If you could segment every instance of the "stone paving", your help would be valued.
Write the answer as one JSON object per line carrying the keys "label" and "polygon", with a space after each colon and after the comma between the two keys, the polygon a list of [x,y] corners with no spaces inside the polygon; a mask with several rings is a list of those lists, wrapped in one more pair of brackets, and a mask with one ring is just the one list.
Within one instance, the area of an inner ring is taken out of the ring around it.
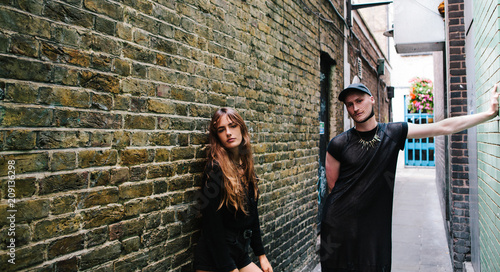
{"label": "stone paving", "polygon": [[396,184],[394,200],[393,223],[393,258],[392,271],[397,272],[422,271],[442,272],[453,271],[449,253],[447,240],[435,180],[435,168],[403,168],[398,170],[396,177]]}

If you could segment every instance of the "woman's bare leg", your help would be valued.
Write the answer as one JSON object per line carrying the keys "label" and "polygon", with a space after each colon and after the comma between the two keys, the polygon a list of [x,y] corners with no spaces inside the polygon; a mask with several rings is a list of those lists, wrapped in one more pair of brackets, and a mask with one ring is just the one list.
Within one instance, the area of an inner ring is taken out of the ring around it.
{"label": "woman's bare leg", "polygon": [[[239,268],[239,272],[262,272],[262,271],[256,264],[252,263],[250,263],[250,264],[240,269]],[[194,272],[210,272],[212,271],[197,270]]]}
{"label": "woman's bare leg", "polygon": [[262,272],[262,270],[253,262],[248,265],[238,270],[241,272]]}

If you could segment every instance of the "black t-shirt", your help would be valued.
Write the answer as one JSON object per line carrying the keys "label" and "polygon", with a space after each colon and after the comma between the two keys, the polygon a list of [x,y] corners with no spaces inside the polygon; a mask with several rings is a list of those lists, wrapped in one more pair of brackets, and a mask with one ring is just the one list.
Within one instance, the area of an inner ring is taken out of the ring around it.
{"label": "black t-shirt", "polygon": [[[403,149],[407,135],[408,127],[407,123],[379,124],[373,131],[362,133],[351,129],[333,138],[328,145],[328,153],[340,162],[339,176],[332,191],[325,201],[321,231],[321,258],[323,271],[336,271],[340,269],[348,271],[390,271],[391,263],[391,238],[393,194],[395,175],[399,151]],[[366,141],[371,140],[376,133],[381,140],[373,147],[364,147],[360,142],[360,137]]]}
{"label": "black t-shirt", "polygon": [[209,249],[213,262],[217,267],[217,271],[229,271],[237,268],[235,261],[231,258],[230,249],[227,243],[228,232],[241,234],[245,230],[249,229],[253,231],[250,240],[250,245],[255,255],[258,256],[265,254],[261,236],[258,211],[257,206],[259,201],[254,195],[253,185],[250,185],[247,191],[247,205],[248,216],[241,211],[235,212],[233,208],[228,208],[225,204],[219,209],[222,197],[223,188],[223,174],[220,166],[216,163],[207,164],[205,171],[202,190],[203,198],[201,203],[202,207],[202,235],[199,239],[203,239]]}

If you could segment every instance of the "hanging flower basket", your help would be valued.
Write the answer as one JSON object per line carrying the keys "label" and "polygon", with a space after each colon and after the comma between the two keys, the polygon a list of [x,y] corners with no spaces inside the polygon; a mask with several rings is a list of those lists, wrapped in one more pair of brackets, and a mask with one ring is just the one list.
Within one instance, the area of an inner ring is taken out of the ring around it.
{"label": "hanging flower basket", "polygon": [[411,113],[419,113],[417,112],[425,113],[429,113],[429,114],[433,113],[433,85],[431,80],[423,78],[416,77],[410,81],[411,85],[409,94],[410,100],[408,104],[408,111]]}

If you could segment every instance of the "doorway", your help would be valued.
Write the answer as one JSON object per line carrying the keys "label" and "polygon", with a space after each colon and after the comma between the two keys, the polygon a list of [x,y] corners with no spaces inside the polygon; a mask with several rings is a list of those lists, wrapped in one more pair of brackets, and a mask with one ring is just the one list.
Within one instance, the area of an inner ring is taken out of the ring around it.
{"label": "doorway", "polygon": [[321,52],[320,67],[320,99],[319,122],[319,158],[318,181],[318,233],[320,229],[321,220],[324,201],[327,195],[327,187],[325,167],[326,156],[327,148],[330,138],[330,104],[332,84],[332,75],[336,63],[327,52]]}

